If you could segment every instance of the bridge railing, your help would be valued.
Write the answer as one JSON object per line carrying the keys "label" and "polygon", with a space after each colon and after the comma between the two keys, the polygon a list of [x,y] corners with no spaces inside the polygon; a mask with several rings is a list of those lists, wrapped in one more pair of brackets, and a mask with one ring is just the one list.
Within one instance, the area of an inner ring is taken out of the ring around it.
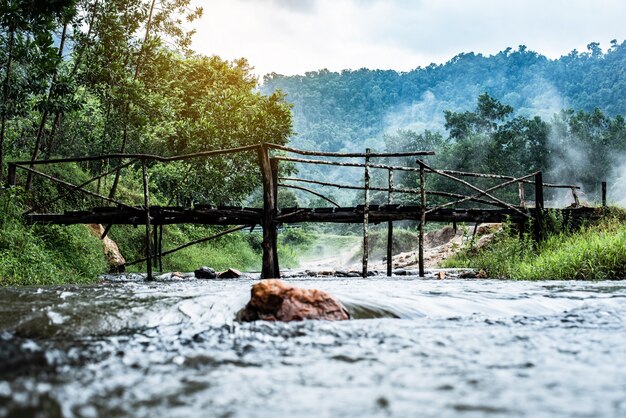
{"label": "bridge railing", "polygon": [[[340,204],[320,192],[302,184],[363,191],[363,205],[355,208],[349,222],[363,222],[363,275],[367,276],[369,251],[369,221],[371,207],[379,215],[385,206],[371,205],[370,192],[387,192],[387,210],[398,210],[401,205],[393,205],[395,194],[407,194],[415,198],[412,208],[419,223],[419,257],[420,275],[424,276],[424,257],[423,253],[424,231],[427,216],[470,202],[506,210],[520,218],[535,217],[535,226],[540,228],[543,209],[543,187],[571,189],[577,204],[577,186],[543,183],[541,171],[518,177],[435,169],[418,158],[417,167],[389,164],[396,158],[433,156],[433,151],[420,151],[379,153],[366,149],[365,153],[351,152],[329,152],[302,150],[269,143],[263,143],[234,148],[201,152],[169,157],[146,154],[117,154],[32,161],[17,161],[9,163],[8,182],[12,185],[17,184],[17,169],[28,172],[27,186],[32,176],[38,176],[60,185],[66,190],[33,205],[26,215],[36,212],[77,192],[112,205],[119,210],[125,210],[132,213],[137,222],[146,225],[146,257],[126,264],[130,265],[146,261],[149,277],[153,265],[162,269],[161,257],[192,245],[247,228],[253,228],[257,222],[263,226],[263,254],[262,277],[280,277],[277,248],[277,229],[280,224],[292,221],[297,217],[298,211],[282,211],[278,204],[278,187],[295,189],[312,194],[329,202],[337,209]],[[263,193],[263,209],[245,221],[238,221],[244,224],[166,251],[162,247],[163,220],[155,219],[150,203],[148,163],[155,162],[164,163],[225,156],[252,151],[257,155]],[[334,182],[280,175],[280,162],[363,168],[363,183]],[[75,184],[42,171],[35,167],[54,164],[91,162],[114,162],[118,164],[79,184]],[[124,202],[115,196],[121,169],[140,164],[144,198],[142,204]],[[461,185],[471,191],[467,194],[427,189],[426,175],[435,175]],[[420,175],[416,187],[399,187],[394,184],[394,172],[411,172]],[[86,188],[111,174],[116,176],[108,196]],[[497,190],[518,185],[519,202],[507,202],[493,194]],[[387,273],[391,276],[393,248],[393,222],[388,215],[387,258]],[[371,170],[387,171],[387,187],[371,184]],[[532,212],[527,208],[524,192],[525,185],[535,185],[535,207]],[[471,183],[466,178],[498,180],[498,184],[486,187]],[[113,224],[113,220],[105,226],[101,239],[105,237]],[[441,198],[428,205],[428,196]],[[340,215],[339,221],[346,222],[346,215]],[[382,163],[371,160],[383,159]],[[540,229],[535,234],[540,238]]]}
{"label": "bridge railing", "polygon": [[[394,194],[407,194],[414,197],[419,211],[419,255],[420,275],[424,276],[424,263],[423,246],[426,215],[451,207],[457,207],[466,202],[473,202],[510,211],[523,219],[536,218],[535,227],[535,235],[540,238],[544,204],[543,199],[543,187],[571,189],[576,205],[578,198],[576,191],[580,187],[572,185],[544,183],[540,171],[517,177],[509,176],[435,169],[419,158],[416,162],[419,167],[376,163],[371,162],[372,158],[382,157],[388,161],[396,157],[404,157],[434,155],[432,151],[403,152],[399,153],[372,153],[369,149],[364,153],[348,153],[305,151],[286,147],[274,147],[282,151],[300,156],[277,155],[270,159],[275,172],[279,172],[277,168],[279,162],[359,168],[363,169],[363,183],[331,182],[299,177],[276,177],[277,186],[295,189],[310,193],[327,201],[337,208],[341,207],[338,203],[318,190],[313,190],[300,184],[304,184],[348,190],[364,191],[363,210],[363,275],[367,275],[368,253],[368,228],[370,204],[369,191],[387,192],[387,204],[392,205]],[[426,189],[426,174],[439,176],[459,184],[470,190],[470,194],[465,194]],[[394,172],[408,172],[419,173],[418,187],[398,187],[394,185]],[[493,192],[512,186],[518,187],[519,203],[509,203],[495,196]],[[370,171],[375,169],[387,170],[387,187],[375,186],[370,185]],[[393,222],[388,220],[387,255],[387,274],[391,276],[392,266],[392,258]],[[527,208],[524,189],[524,185],[533,185],[535,190],[535,208],[531,213]],[[497,184],[487,187],[473,184],[462,177],[489,179],[501,181]],[[448,200],[443,203],[428,205],[427,196],[434,196]],[[338,157],[342,160],[317,159],[317,157]],[[363,158],[362,162],[345,161],[349,158]]]}

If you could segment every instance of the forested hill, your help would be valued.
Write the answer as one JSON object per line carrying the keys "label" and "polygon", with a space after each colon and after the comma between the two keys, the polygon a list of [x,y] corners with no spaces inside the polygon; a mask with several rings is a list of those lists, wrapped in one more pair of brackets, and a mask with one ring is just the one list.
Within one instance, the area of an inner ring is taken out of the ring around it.
{"label": "forested hill", "polygon": [[539,116],[548,121],[554,113],[567,108],[590,111],[597,107],[610,116],[626,115],[626,41],[620,44],[614,40],[607,51],[602,51],[597,42],[589,44],[586,52],[575,51],[554,61],[521,45],[517,50],[509,48],[495,55],[488,56],[472,53],[461,53],[444,64],[433,64],[404,73],[390,71],[361,69],[354,71],[345,70],[340,73],[324,70],[309,72],[302,76],[284,76],[273,73],[265,76],[262,91],[267,94],[280,88],[287,96],[287,101],[293,103],[294,129],[297,134],[291,142],[296,145],[312,149],[336,150],[369,147],[379,148],[383,146],[382,134],[395,132],[398,128],[441,130],[444,124],[443,110],[459,111],[473,108],[479,95],[485,92],[515,109],[517,114],[524,116]]}

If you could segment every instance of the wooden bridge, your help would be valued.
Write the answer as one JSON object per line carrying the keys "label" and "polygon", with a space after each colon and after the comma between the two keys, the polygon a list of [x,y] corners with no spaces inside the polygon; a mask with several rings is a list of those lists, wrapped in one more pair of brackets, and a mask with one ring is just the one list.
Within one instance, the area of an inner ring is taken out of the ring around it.
{"label": "wooden bridge", "polygon": [[[25,184],[30,185],[32,175],[63,186],[66,191],[48,199],[44,202],[37,202],[24,215],[30,222],[48,224],[106,224],[101,239],[105,237],[113,225],[145,225],[146,257],[126,264],[131,265],[145,262],[148,278],[152,277],[153,266],[162,270],[162,257],[192,245],[207,241],[237,231],[261,225],[263,232],[262,278],[280,277],[277,243],[277,229],[279,225],[309,222],[363,223],[363,249],[362,272],[364,278],[368,273],[369,227],[371,223],[387,222],[387,275],[392,273],[393,221],[411,220],[419,222],[419,275],[424,276],[424,225],[428,222],[467,223],[500,222],[507,220],[520,224],[532,223],[536,239],[541,239],[544,214],[544,188],[563,188],[570,189],[575,203],[572,207],[558,209],[567,218],[586,218],[595,215],[596,209],[579,207],[577,186],[544,183],[540,171],[517,177],[436,169],[423,162],[422,157],[435,154],[431,151],[376,153],[367,149],[365,153],[314,152],[266,143],[255,145],[169,157],[141,154],[117,154],[33,161],[17,161],[9,163],[8,176],[9,187],[19,184],[17,173],[18,168],[29,174]],[[192,207],[154,206],[150,204],[149,169],[154,164],[196,159],[226,158],[238,153],[256,153],[263,190],[263,208],[198,205]],[[280,162],[363,168],[363,182],[358,184],[332,183],[304,178],[279,176]],[[192,224],[233,226],[214,235],[163,251],[163,226],[183,223]],[[98,161],[117,162],[117,166],[80,184],[74,184],[42,171],[38,167],[59,164],[95,162]],[[120,171],[132,165],[142,165],[143,205],[131,205],[114,197]],[[303,208],[280,208],[278,204],[278,187],[290,188],[310,193],[330,203],[333,207]],[[108,204],[84,210],[66,211],[62,213],[46,213],[46,207],[75,193],[80,193]],[[353,207],[342,207],[330,198],[302,185],[311,184],[363,192],[363,204]],[[460,184],[470,191],[467,195],[426,189],[426,175],[441,176]],[[394,172],[413,172],[420,177],[417,188],[395,187]],[[108,197],[87,187],[103,178],[117,174]],[[517,187],[518,202],[508,203],[494,195],[495,191],[508,187]],[[387,171],[385,187],[371,185],[371,173],[374,169]],[[371,204],[370,192],[386,192],[387,204],[377,205]],[[393,159],[417,157],[417,167],[389,164]],[[498,183],[483,189],[469,182],[468,178],[489,179]],[[409,204],[393,204],[393,197],[396,193],[413,196]],[[535,204],[529,207],[524,196],[527,187],[534,189]],[[435,196],[446,202],[428,205],[428,198]],[[468,202],[479,204],[480,208],[461,207]],[[603,183],[603,205],[606,205],[606,184]]]}

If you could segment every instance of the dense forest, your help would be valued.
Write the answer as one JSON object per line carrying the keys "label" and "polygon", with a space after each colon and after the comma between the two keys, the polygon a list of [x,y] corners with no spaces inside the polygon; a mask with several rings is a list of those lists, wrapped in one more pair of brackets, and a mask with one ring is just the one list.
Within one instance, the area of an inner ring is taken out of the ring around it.
{"label": "dense forest", "polygon": [[[295,135],[291,142],[298,147],[333,151],[358,150],[368,147],[380,150],[428,149],[437,151],[438,156],[430,160],[441,168],[520,175],[537,170],[545,171],[550,179],[581,184],[588,193],[595,194],[600,180],[607,178],[612,185],[610,192],[616,200],[626,191],[616,189],[626,174],[622,161],[626,153],[626,131],[622,115],[626,115],[626,44],[613,40],[608,51],[602,51],[597,43],[590,43],[586,52],[574,51],[554,61],[521,46],[516,50],[510,48],[491,56],[463,52],[444,64],[433,64],[404,73],[363,69],[338,73],[325,70],[309,72],[302,76],[284,76],[274,73],[265,76],[262,91],[268,93],[280,90],[293,105]],[[304,175],[324,175],[307,167],[302,167]]]}
{"label": "dense forest", "polygon": [[[4,174],[6,158],[36,159],[53,156],[147,152],[160,155],[170,155],[245,145],[270,140],[285,144],[291,132],[291,113],[279,93],[263,97],[256,89],[258,82],[245,58],[233,62],[194,54],[190,48],[193,31],[186,28],[202,15],[202,8],[192,8],[190,0],[61,0],[50,2],[23,0],[4,0],[0,5],[0,62],[2,66],[0,165]],[[189,199],[193,196],[222,201],[238,201],[247,196],[256,185],[250,174],[251,166],[247,160],[238,160],[211,167],[198,165],[193,171],[181,165],[161,170],[153,180],[163,189],[177,187],[178,193]],[[222,182],[207,181],[214,173],[210,170],[229,171],[228,179]],[[225,189],[232,185],[238,193],[226,196]]]}
{"label": "dense forest", "polygon": [[[93,278],[104,269],[100,245],[81,225],[67,228],[23,224],[21,213],[61,192],[69,195],[61,202],[51,202],[44,208],[50,212],[94,207],[104,201],[68,193],[65,187],[20,171],[16,189],[4,187],[8,161],[43,159],[113,153],[146,153],[166,156],[270,142],[333,151],[369,147],[380,150],[435,150],[438,154],[427,161],[435,166],[461,170],[521,174],[541,169],[556,180],[580,183],[589,195],[596,193],[599,180],[608,178],[613,196],[625,196],[626,191],[617,191],[619,175],[625,177],[626,133],[625,69],[626,44],[615,41],[605,53],[593,42],[585,53],[574,52],[553,61],[523,47],[487,57],[472,53],[461,54],[446,63],[403,73],[365,69],[335,73],[326,70],[288,77],[269,73],[261,84],[244,58],[231,62],[195,53],[191,47],[193,27],[204,11],[190,0],[0,0],[0,282],[47,283],[66,280],[64,276]],[[227,158],[150,165],[149,187],[152,204],[260,204],[258,167],[255,153],[243,153]],[[86,186],[91,192],[143,206],[141,164],[137,162],[121,171],[114,169],[119,161],[104,160],[44,167],[46,173],[78,185],[105,171],[112,174]],[[254,234],[236,234],[183,252],[165,261],[165,269],[187,271],[207,262],[217,268],[257,266],[260,241]],[[141,258],[146,248],[145,235],[131,227],[113,227],[109,233],[129,259]],[[213,234],[211,228],[183,226],[167,228],[165,240],[173,246]],[[327,205],[304,194],[280,190],[279,206]],[[283,234],[282,260],[297,259],[292,244],[304,238]],[[332,177],[336,172],[296,166],[301,176]],[[362,203],[360,196],[323,191],[343,203]],[[415,176],[398,176],[396,185],[415,186]],[[456,186],[444,182],[428,185],[443,191],[457,192]],[[361,171],[344,178],[361,180]],[[374,175],[373,184],[386,180]],[[386,198],[380,193],[373,201]]]}
{"label": "dense forest", "polygon": [[304,75],[286,76],[273,73],[264,77],[263,92],[272,92],[279,89],[286,93],[288,101],[294,104],[294,129],[298,134],[293,141],[303,145],[331,150],[380,144],[380,134],[392,132],[399,128],[407,128],[419,131],[426,129],[442,129],[444,124],[443,111],[463,111],[472,109],[477,97],[485,92],[514,108],[516,113],[523,116],[548,118],[563,109],[592,111],[597,107],[609,116],[626,115],[626,42],[620,44],[613,39],[610,49],[603,52],[596,42],[589,44],[586,52],[575,51],[554,61],[521,45],[516,51],[510,48],[490,56],[472,53],[462,53],[443,64],[434,64],[403,73],[391,70],[345,70],[339,73],[326,70],[308,72]]}
{"label": "dense forest", "polygon": [[[165,156],[248,145],[268,141],[285,144],[291,135],[291,109],[280,94],[261,95],[257,79],[246,59],[227,61],[194,53],[191,48],[192,28],[204,11],[190,0],[0,0],[0,281],[35,283],[94,278],[106,269],[98,242],[81,226],[64,228],[23,225],[20,215],[27,209],[60,193],[67,193],[67,188],[20,170],[16,189],[6,189],[7,161],[121,153],[147,153]],[[230,158],[215,159],[210,165],[204,160],[149,166],[152,204],[191,203],[242,204],[261,182],[255,153],[242,153]],[[90,191],[121,200],[132,205],[143,205],[141,165],[138,161],[121,171],[113,169],[119,161],[106,160],[77,164],[56,164],[40,168],[48,174],[77,185],[104,171],[115,173],[85,186]],[[215,242],[212,251],[203,245],[166,261],[166,268],[173,270],[192,269],[207,262],[219,269],[237,264],[246,269],[258,263],[256,252],[260,246],[255,237],[230,236]],[[138,229],[115,227],[108,233],[119,245],[128,261],[142,256],[146,244]],[[99,206],[104,202],[74,192],[61,201],[45,205],[50,212]],[[190,227],[167,228],[165,240],[171,246],[211,234],[211,229]]]}

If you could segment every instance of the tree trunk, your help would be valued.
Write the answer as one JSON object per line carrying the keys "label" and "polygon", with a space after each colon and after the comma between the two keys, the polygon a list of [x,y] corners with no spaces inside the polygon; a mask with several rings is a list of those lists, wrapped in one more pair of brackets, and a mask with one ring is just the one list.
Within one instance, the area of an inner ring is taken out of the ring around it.
{"label": "tree trunk", "polygon": [[[139,54],[133,78],[133,82],[136,81],[139,74],[145,49],[146,44],[149,38],[152,23],[152,19],[156,0],[152,0],[146,25],[146,30]],[[130,100],[126,105],[126,108],[124,114],[125,119],[124,122],[123,135],[122,142],[119,153],[122,154],[125,152],[128,138],[128,118],[131,108]],[[112,199],[115,195],[121,173],[121,168],[117,170],[109,196]]]}
{"label": "tree trunk", "polygon": [[[37,160],[43,139],[45,128],[49,113],[49,108],[54,97],[54,91],[58,73],[58,68],[62,61],[64,47],[66,39],[68,23],[69,22],[65,21],[63,27],[57,56],[58,60],[53,72],[48,94],[41,118],[31,159],[32,162]],[[26,190],[29,190],[32,182],[32,173],[29,171],[26,184]],[[29,168],[33,168],[32,163]]]}
{"label": "tree trunk", "polygon": [[10,88],[10,78],[13,55],[13,50],[15,42],[15,30],[11,30],[10,34],[9,43],[8,56],[7,61],[6,74],[3,86],[3,105],[1,115],[0,138],[0,181],[4,180],[4,155],[3,151],[6,128],[7,116],[7,109],[9,104]]}
{"label": "tree trunk", "polygon": [[[50,157],[53,151],[54,139],[54,132],[60,132],[63,119],[63,111],[55,113],[53,128],[46,150],[46,158]],[[97,13],[97,7],[100,0],[95,0],[93,4],[86,37],[87,41],[90,38]],[[74,61],[74,64],[70,73],[70,78],[74,77],[80,65],[85,49],[86,49],[84,43],[78,52]]]}

